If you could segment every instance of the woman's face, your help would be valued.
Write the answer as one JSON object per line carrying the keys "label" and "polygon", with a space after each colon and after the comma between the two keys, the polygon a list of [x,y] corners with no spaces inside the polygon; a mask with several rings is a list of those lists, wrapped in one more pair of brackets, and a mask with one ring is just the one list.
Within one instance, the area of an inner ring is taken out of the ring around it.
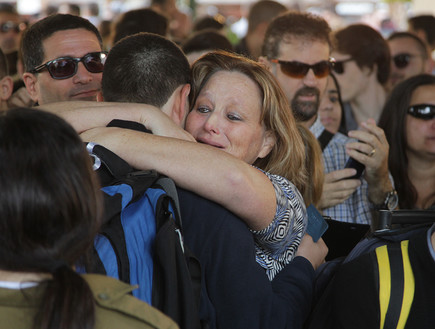
{"label": "woman's face", "polygon": [[319,114],[321,122],[326,129],[333,133],[337,133],[339,128],[342,116],[342,110],[340,104],[338,95],[338,91],[334,82],[332,78],[328,77],[327,87],[325,92],[321,100],[319,108]]}
{"label": "woman's face", "polygon": [[[419,119],[407,114],[405,127],[407,138],[407,150],[408,156],[429,157],[432,159],[435,157],[435,118],[428,120]],[[435,85],[424,85],[415,89],[411,97],[410,106],[420,104],[431,104],[435,105]]]}
{"label": "woman's face", "polygon": [[270,134],[266,132],[265,127],[260,121],[262,101],[259,88],[252,80],[242,73],[236,72],[220,71],[212,75],[199,94],[192,110],[189,114],[186,121],[186,130],[191,133],[197,141],[219,148],[250,164],[254,163],[258,157],[265,157],[270,151],[272,147]]}

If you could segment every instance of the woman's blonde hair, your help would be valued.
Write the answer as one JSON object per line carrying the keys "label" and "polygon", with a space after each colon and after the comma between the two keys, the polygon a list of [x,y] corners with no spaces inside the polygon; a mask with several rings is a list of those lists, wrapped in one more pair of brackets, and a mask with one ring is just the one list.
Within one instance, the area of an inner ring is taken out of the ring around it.
{"label": "woman's blonde hair", "polygon": [[306,204],[308,205],[312,204],[316,206],[320,200],[322,194],[324,179],[324,172],[322,152],[319,144],[316,138],[307,127],[300,123],[296,123],[305,145],[305,151],[306,155],[305,162],[305,166],[308,176],[308,180],[306,186],[302,189],[300,191],[304,198]]}
{"label": "woman's blonde hair", "polygon": [[260,122],[264,124],[267,131],[273,132],[276,142],[271,151],[266,157],[257,159],[252,165],[271,173],[282,176],[290,180],[301,192],[305,190],[308,182],[305,160],[305,148],[303,139],[299,131],[286,97],[273,76],[266,68],[257,62],[241,56],[223,51],[215,51],[207,54],[198,59],[192,66],[193,81],[190,102],[192,108],[200,92],[212,75],[220,71],[238,72],[244,74],[258,85],[262,98],[262,104]]}

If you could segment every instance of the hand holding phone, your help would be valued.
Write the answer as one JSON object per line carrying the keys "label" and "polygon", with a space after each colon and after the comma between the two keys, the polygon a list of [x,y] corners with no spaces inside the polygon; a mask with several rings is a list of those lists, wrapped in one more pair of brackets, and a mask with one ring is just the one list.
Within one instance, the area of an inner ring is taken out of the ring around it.
{"label": "hand holding phone", "polygon": [[360,178],[363,173],[365,169],[365,165],[361,163],[353,158],[349,157],[349,158],[346,163],[344,168],[351,168],[356,169],[357,173],[353,176],[345,178],[346,179],[356,179]]}

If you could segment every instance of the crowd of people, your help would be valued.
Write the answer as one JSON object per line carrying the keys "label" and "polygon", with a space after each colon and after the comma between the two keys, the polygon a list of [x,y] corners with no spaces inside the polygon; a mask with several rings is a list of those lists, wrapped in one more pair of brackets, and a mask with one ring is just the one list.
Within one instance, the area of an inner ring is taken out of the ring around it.
{"label": "crowd of people", "polygon": [[[203,328],[302,328],[315,305],[316,277],[328,254],[345,257],[369,229],[379,210],[435,210],[435,89],[434,64],[431,56],[435,37],[435,17],[428,15],[410,18],[408,31],[396,31],[386,38],[366,24],[352,24],[333,31],[325,19],[314,14],[292,10],[272,0],[259,0],[250,8],[248,34],[236,45],[225,36],[225,24],[208,16],[191,25],[182,23],[186,18],[173,1],[154,0],[150,7],[126,12],[110,24],[109,34],[77,14],[52,14],[27,25],[12,6],[0,7],[0,178],[0,225],[4,236],[0,241],[0,313],[7,328],[176,328],[177,324],[159,311],[129,295],[133,287],[101,275],[76,273],[75,266],[90,250],[104,210],[99,183],[82,140],[104,146],[138,170],[153,169],[173,179],[180,191],[179,196],[185,243],[201,263],[201,291],[199,314]],[[383,302],[375,302],[363,313],[358,313],[364,306],[364,291],[377,292],[369,257],[347,265],[335,276],[332,319],[334,329],[353,327],[354,318],[364,328],[378,327]],[[430,328],[435,292],[432,275],[435,271],[435,224],[425,232],[424,244],[411,239],[410,247],[424,250],[425,266],[416,252],[410,251],[415,276],[420,279],[405,328]],[[106,125],[114,119],[134,121],[144,125],[149,133]],[[312,208],[330,225],[324,239],[313,236],[312,226],[319,221]],[[360,177],[349,163],[350,158],[364,168]],[[360,285],[353,294],[344,293],[350,285]],[[354,239],[342,239],[347,231]]]}

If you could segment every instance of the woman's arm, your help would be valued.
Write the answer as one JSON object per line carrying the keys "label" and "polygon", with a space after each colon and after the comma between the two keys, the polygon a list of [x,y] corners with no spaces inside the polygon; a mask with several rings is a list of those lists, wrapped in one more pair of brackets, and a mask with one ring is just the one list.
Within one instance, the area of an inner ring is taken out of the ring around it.
{"label": "woman's arm", "polygon": [[240,217],[254,230],[261,230],[267,227],[275,217],[276,209],[276,198],[274,188],[267,176],[259,170],[225,152],[207,145],[171,138],[164,137],[118,128],[95,128],[82,134],[83,140],[95,142],[106,147],[128,162],[134,167],[141,170],[154,169],[170,177],[181,187],[185,188],[220,204]]}

